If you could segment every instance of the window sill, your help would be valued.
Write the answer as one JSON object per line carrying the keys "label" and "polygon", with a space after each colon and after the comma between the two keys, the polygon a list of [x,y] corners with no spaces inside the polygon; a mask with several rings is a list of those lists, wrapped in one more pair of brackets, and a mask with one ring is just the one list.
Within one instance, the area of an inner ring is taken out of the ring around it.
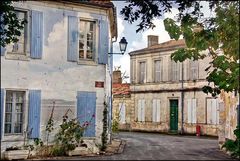
{"label": "window sill", "polygon": [[78,62],[79,65],[86,65],[93,66],[97,66],[97,63],[95,61],[91,60],[84,60],[80,59]]}
{"label": "window sill", "polygon": [[20,141],[24,141],[24,137],[23,134],[4,134],[4,136],[2,140],[4,142],[9,142]]}
{"label": "window sill", "polygon": [[14,53],[8,52],[5,57],[6,59],[13,60],[28,61],[30,60],[28,56],[26,54]]}

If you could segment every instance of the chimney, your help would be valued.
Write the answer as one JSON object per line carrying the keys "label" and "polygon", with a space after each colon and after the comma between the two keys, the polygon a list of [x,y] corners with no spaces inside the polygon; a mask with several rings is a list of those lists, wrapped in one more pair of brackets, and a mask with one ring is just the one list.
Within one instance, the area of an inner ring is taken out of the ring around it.
{"label": "chimney", "polygon": [[117,71],[113,71],[113,83],[122,83],[121,71],[119,70],[115,70]]}
{"label": "chimney", "polygon": [[148,35],[148,47],[158,44],[158,36],[154,35]]}

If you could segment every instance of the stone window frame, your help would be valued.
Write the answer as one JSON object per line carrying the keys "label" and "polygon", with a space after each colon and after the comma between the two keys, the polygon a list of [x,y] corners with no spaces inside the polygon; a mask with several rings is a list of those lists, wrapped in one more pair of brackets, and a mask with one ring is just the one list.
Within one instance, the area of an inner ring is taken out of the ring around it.
{"label": "stone window frame", "polygon": [[[98,51],[99,44],[98,46],[99,38],[99,20],[94,18],[84,17],[77,17],[78,19],[78,32],[79,32],[78,34],[80,35],[80,22],[83,21],[94,22],[94,30],[95,32],[93,38],[94,39],[93,44],[93,58],[91,59],[86,59],[84,58],[85,59],[80,58],[79,52],[80,46],[79,48],[79,43],[78,44],[78,64],[83,65],[97,65]],[[81,42],[80,41],[80,37],[79,35],[78,37],[78,42]]]}
{"label": "stone window frame", "polygon": [[[15,12],[16,11],[25,12],[25,17],[27,21],[26,25],[25,23],[24,32],[24,51],[23,53],[19,53],[8,51],[8,49],[7,50],[5,57],[6,59],[15,60],[29,61],[30,59],[30,31],[31,27],[30,26],[31,22],[31,18],[29,17],[31,17],[30,13],[31,15],[30,9],[29,9],[14,7]],[[9,44],[6,46],[7,48],[11,45]]]}
{"label": "stone window frame", "polygon": [[[152,71],[152,79],[153,77],[152,81],[155,83],[158,83],[163,82],[163,58],[161,57],[159,58],[153,58],[152,63],[152,69],[153,73]],[[160,80],[158,81],[156,81],[155,63],[156,61],[160,61]]]}
{"label": "stone window frame", "polygon": [[[138,63],[138,83],[141,84],[148,82],[147,81],[147,60],[143,59],[145,60],[139,60]],[[145,78],[142,83],[141,78],[141,63],[145,63],[145,73],[144,76]]]}
{"label": "stone window frame", "polygon": [[[25,131],[26,133],[28,118],[28,95],[29,93],[27,89],[10,88],[6,88],[5,91],[4,97],[3,118],[3,129],[2,141],[24,141],[24,136],[26,135]],[[22,132],[20,133],[13,133],[5,134],[5,114],[6,96],[7,91],[24,92],[25,94],[24,99],[23,112],[22,121],[23,119],[22,126]]]}

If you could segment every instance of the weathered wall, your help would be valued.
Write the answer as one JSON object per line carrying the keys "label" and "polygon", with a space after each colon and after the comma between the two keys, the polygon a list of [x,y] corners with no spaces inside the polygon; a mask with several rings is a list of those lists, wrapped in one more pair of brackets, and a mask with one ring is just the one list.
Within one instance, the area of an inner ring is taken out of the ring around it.
{"label": "weathered wall", "polygon": [[239,95],[236,95],[235,97],[234,93],[221,92],[220,96],[221,100],[220,115],[219,134],[219,144],[223,144],[226,140],[226,139],[230,139],[234,140],[236,138],[234,134],[234,130],[236,129],[237,123],[237,107],[239,104]]}
{"label": "weathered wall", "polygon": [[[106,12],[100,9],[82,8],[64,5],[56,5],[52,1],[50,5],[46,2],[33,2],[28,1],[13,4],[17,7],[29,10],[33,9],[43,12],[43,34],[43,55],[41,59],[16,60],[8,59],[4,56],[1,56],[1,88],[7,89],[26,90],[26,109],[24,109],[24,130],[27,126],[28,89],[40,89],[42,99],[41,104],[41,138],[45,141],[45,127],[53,105],[53,101],[55,101],[54,122],[55,126],[61,123],[63,114],[69,109],[72,111],[69,114],[70,117],[76,117],[76,101],[77,91],[95,91],[97,96],[96,105],[96,132],[97,140],[100,141],[100,137],[102,130],[102,116],[104,96],[108,97],[110,94],[110,80],[109,71],[105,65],[97,64],[87,65],[79,64],[76,62],[67,62],[67,45],[68,37],[67,33],[68,29],[68,16],[73,15],[85,18],[98,20],[107,18]],[[2,141],[2,150],[14,144],[19,144],[23,142],[23,136],[3,136]],[[95,88],[95,81],[100,81],[104,82],[104,88]],[[29,46],[26,53],[30,52]],[[28,45],[30,43],[28,38]]]}
{"label": "weathered wall", "polygon": [[134,112],[132,107],[134,106],[132,98],[129,96],[125,97],[114,97],[113,100],[113,119],[116,119],[117,114],[119,114],[119,103],[125,103],[126,114],[125,116],[126,122],[124,123],[119,122],[119,129],[122,130],[129,130],[131,129],[130,124],[131,124],[132,116],[134,116]]}
{"label": "weathered wall", "polygon": [[[174,99],[178,99],[178,131],[180,134],[182,125],[181,124],[182,115],[181,100],[181,92],[163,92],[161,93],[149,93],[135,94],[131,94],[133,101],[132,111],[134,111],[134,116],[132,121],[131,119],[131,130],[151,131],[166,132],[170,131],[170,105],[169,100]],[[201,91],[196,91],[194,92],[185,92],[184,95],[184,121],[183,125],[184,129],[184,133],[189,134],[196,134],[196,125],[201,125],[201,135],[208,135],[217,136],[218,129],[218,125],[213,124],[209,126],[206,121],[206,97],[210,97],[205,94]],[[196,119],[197,123],[187,123],[188,116],[187,105],[187,99],[196,97],[197,101],[197,106],[196,104],[197,109],[196,114],[197,118]],[[152,99],[160,99],[161,103],[160,104],[160,122],[152,122]],[[138,105],[137,103],[139,99],[145,99],[145,122],[138,122],[137,119]]]}

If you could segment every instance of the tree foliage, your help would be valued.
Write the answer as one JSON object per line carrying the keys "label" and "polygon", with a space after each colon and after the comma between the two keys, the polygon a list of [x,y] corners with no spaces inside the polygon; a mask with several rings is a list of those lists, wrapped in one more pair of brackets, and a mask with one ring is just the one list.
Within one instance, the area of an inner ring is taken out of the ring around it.
{"label": "tree foliage", "polygon": [[[191,59],[195,60],[202,59],[209,55],[213,58],[209,65],[205,70],[208,72],[207,81],[209,82],[209,86],[204,86],[202,90],[206,93],[211,93],[214,97],[222,90],[229,92],[230,91],[240,92],[239,87],[239,1],[209,1],[208,4],[209,9],[215,14],[215,16],[205,17],[202,9],[203,7],[200,1],[191,1],[181,0],[173,1],[133,0],[128,0],[129,4],[122,9],[120,13],[123,15],[125,20],[131,23],[140,20],[136,32],[155,27],[153,23],[153,19],[163,16],[164,13],[171,12],[173,7],[178,8],[179,12],[176,19],[166,18],[164,20],[165,29],[169,34],[171,39],[178,40],[182,35],[185,40],[186,48],[182,48],[173,53],[171,57],[174,61],[178,61],[182,62],[187,59]],[[146,9],[143,8],[147,5]]]}
{"label": "tree foliage", "polygon": [[0,33],[1,37],[0,42],[0,46],[4,47],[8,44],[12,42],[16,42],[19,40],[19,36],[21,36],[21,30],[25,29],[24,28],[25,23],[27,23],[27,20],[23,19],[19,19],[14,11],[14,7],[12,5],[12,1],[6,0],[5,1],[1,1],[0,6]]}

